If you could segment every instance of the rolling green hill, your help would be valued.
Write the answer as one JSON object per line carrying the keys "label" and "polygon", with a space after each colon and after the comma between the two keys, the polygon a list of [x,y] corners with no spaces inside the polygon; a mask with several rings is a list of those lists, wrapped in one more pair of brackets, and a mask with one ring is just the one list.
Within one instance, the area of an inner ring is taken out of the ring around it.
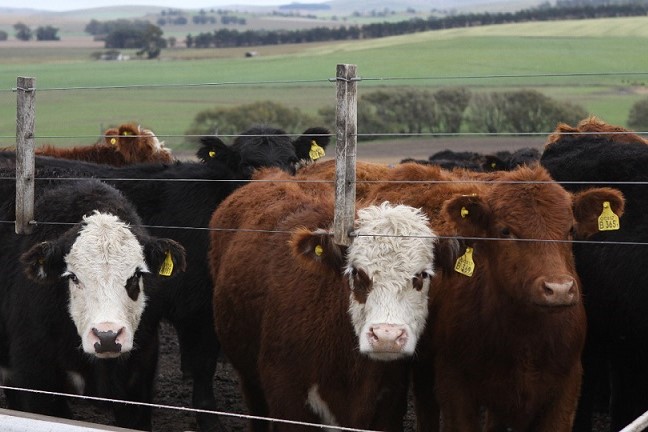
{"label": "rolling green hill", "polygon": [[[336,63],[356,63],[361,80],[358,86],[360,95],[376,89],[416,88],[433,90],[446,86],[465,86],[474,92],[506,89],[535,88],[552,97],[584,105],[589,112],[615,124],[625,124],[631,104],[647,95],[648,71],[648,17],[501,25],[430,32],[388,38],[340,43],[246,48],[237,50],[164,50],[161,60],[149,61],[104,62],[92,61],[78,50],[68,50],[55,61],[39,62],[45,50],[57,51],[55,46],[14,49],[11,62],[0,63],[0,136],[4,145],[12,145],[15,128],[15,94],[9,90],[15,86],[17,76],[32,76],[37,78],[37,130],[39,136],[75,137],[74,142],[91,142],[102,127],[124,121],[135,120],[163,135],[171,145],[180,145],[183,133],[199,111],[216,106],[227,107],[268,99],[314,114],[322,107],[335,107],[335,85],[328,80],[334,76]],[[243,58],[244,49],[256,49],[260,55],[253,58]],[[151,84],[157,87],[120,88],[126,86]],[[77,88],[116,86],[99,90]],[[192,56],[191,51],[201,59],[183,60]],[[0,56],[9,53],[0,45]],[[212,85],[193,86],[202,82]]]}

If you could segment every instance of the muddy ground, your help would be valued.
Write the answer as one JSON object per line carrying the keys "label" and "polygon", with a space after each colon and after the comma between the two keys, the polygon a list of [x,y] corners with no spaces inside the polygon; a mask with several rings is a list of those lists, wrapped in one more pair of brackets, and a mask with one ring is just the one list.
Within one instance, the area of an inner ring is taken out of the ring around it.
{"label": "muddy ground", "polygon": [[[157,392],[154,402],[166,408],[153,408],[153,430],[162,432],[193,431],[197,429],[194,413],[181,409],[190,406],[191,396],[191,385],[189,381],[183,381],[180,370],[178,343],[173,329],[167,324],[163,324],[161,330],[161,348]],[[463,140],[454,138],[450,140],[403,140],[392,143],[362,143],[358,146],[357,159],[392,164],[406,158],[425,159],[437,151],[448,149],[459,151],[476,151],[487,153],[503,150],[513,150],[526,146],[541,148],[545,138],[520,139],[516,138],[482,138],[478,140]],[[221,420],[224,430],[234,432],[246,430],[246,420],[235,416],[238,414],[245,414],[246,410],[239,393],[237,377],[225,360],[219,362],[214,383],[216,394],[218,412],[233,413],[233,416],[223,415]],[[79,420],[103,424],[112,424],[112,417],[106,414],[102,408],[85,401],[73,401],[73,409]],[[414,432],[414,417],[411,407],[404,423],[406,432]],[[607,431],[607,419],[604,417],[597,419],[595,431]],[[0,396],[0,407],[6,407],[4,398]],[[334,156],[335,152],[331,150],[328,155]]]}

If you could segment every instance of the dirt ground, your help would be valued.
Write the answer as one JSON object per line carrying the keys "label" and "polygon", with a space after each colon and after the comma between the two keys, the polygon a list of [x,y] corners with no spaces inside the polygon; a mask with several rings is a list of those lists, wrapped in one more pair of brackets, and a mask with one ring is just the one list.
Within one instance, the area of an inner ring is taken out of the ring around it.
{"label": "dirt ground", "polygon": [[[183,381],[180,370],[178,343],[173,328],[167,324],[161,326],[161,350],[156,395],[153,403],[165,406],[165,408],[153,408],[153,430],[162,432],[191,431],[197,430],[194,413],[181,409],[191,405],[191,385],[189,381]],[[437,151],[448,149],[459,151],[475,151],[490,153],[502,150],[513,150],[525,146],[541,148],[545,138],[522,139],[509,137],[501,138],[482,138],[478,140],[463,140],[454,138],[450,140],[402,140],[395,143],[361,143],[358,147],[357,159],[390,164],[394,164],[405,158],[425,159]],[[218,365],[214,383],[218,412],[234,414],[231,416],[224,413],[221,417],[221,422],[225,431],[234,432],[246,430],[247,420],[237,417],[236,414],[246,414],[246,409],[240,396],[237,377],[226,361],[221,361]],[[74,400],[73,409],[79,420],[103,424],[112,424],[112,418],[93,403]],[[414,415],[410,405],[410,409],[404,422],[404,432],[414,432]],[[596,420],[595,431],[607,431],[607,418],[603,417]],[[4,398],[0,395],[0,408],[6,407]],[[336,153],[331,149],[327,158],[332,156]]]}

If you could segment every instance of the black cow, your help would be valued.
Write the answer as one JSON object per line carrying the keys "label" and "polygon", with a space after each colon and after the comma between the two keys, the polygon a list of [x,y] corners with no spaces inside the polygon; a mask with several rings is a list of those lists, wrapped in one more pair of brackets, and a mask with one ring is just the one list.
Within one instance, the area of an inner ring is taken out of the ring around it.
{"label": "black cow", "polygon": [[[612,430],[617,431],[648,410],[648,294],[645,271],[648,266],[648,248],[642,244],[648,242],[648,189],[644,182],[648,181],[648,146],[643,138],[630,132],[620,134],[621,128],[607,125],[591,117],[574,128],[562,124],[550,138],[540,161],[557,181],[579,183],[564,183],[565,188],[575,191],[589,188],[591,183],[612,185],[624,193],[626,200],[625,214],[620,218],[620,229],[601,232],[591,240],[626,243],[630,244],[574,244],[577,269],[583,284],[584,300],[588,317],[588,336],[583,356],[584,376],[583,387],[574,429],[578,431],[592,431],[592,417],[601,393],[607,395],[606,389],[609,384],[609,405]],[[614,218],[603,215],[603,223]]]}
{"label": "black cow", "polygon": [[[186,265],[184,249],[174,240],[151,237],[141,226],[141,221],[134,208],[118,190],[97,180],[85,180],[38,187],[35,214],[39,223],[30,235],[16,235],[13,224],[0,224],[0,260],[3,266],[3,276],[0,280],[0,362],[4,384],[15,387],[53,392],[73,393],[147,403],[152,401],[158,354],[158,321],[146,312],[146,301],[158,287],[158,280],[184,270]],[[62,417],[73,417],[64,397],[6,389],[8,408]],[[113,408],[117,426],[151,430],[151,407],[131,404],[115,404]],[[0,188],[7,198],[0,207],[0,220],[15,220],[14,183],[3,180]]]}
{"label": "black cow", "polygon": [[[165,289],[154,292],[149,303],[149,311],[171,322],[179,337],[182,371],[185,376],[193,378],[192,406],[202,410],[214,410],[216,406],[213,387],[213,382],[220,346],[214,330],[211,301],[212,287],[207,264],[208,236],[207,228],[211,215],[221,201],[248,179],[252,169],[264,166],[275,166],[294,174],[299,159],[297,142],[314,141],[325,148],[330,138],[321,134],[325,129],[316,129],[318,136],[303,136],[294,142],[270,127],[253,128],[254,133],[241,136],[236,147],[226,145],[216,137],[205,140],[198,156],[204,159],[199,162],[176,162],[172,164],[138,164],[122,167],[116,167],[42,157],[36,157],[36,166],[65,173],[69,171],[76,172],[78,176],[89,176],[103,179],[121,190],[136,207],[140,216],[153,234],[174,239],[186,247],[188,271],[166,284]],[[198,413],[197,417],[200,430],[209,430],[219,427],[215,416]],[[15,153],[0,153],[0,165],[11,165],[15,159]],[[262,140],[259,135],[264,131],[270,135]],[[251,138],[250,142],[245,141],[245,137]],[[308,135],[315,129],[309,129]]]}

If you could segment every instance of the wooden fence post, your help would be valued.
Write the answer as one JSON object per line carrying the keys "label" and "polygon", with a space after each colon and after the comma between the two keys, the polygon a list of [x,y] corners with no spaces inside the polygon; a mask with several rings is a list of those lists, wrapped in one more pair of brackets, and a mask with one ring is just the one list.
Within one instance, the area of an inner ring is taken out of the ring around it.
{"label": "wooden fence post", "polygon": [[352,238],[348,235],[352,232],[355,214],[356,180],[357,116],[357,90],[356,65],[338,64],[336,70],[337,103],[336,112],[336,171],[335,210],[333,227],[334,231],[334,240],[337,244],[349,246],[352,242]]}
{"label": "wooden fence post", "polygon": [[34,185],[35,165],[34,146],[35,124],[35,78],[17,77],[17,117],[16,140],[16,214],[15,233],[20,234],[31,234],[33,226],[29,223],[34,219]]}

